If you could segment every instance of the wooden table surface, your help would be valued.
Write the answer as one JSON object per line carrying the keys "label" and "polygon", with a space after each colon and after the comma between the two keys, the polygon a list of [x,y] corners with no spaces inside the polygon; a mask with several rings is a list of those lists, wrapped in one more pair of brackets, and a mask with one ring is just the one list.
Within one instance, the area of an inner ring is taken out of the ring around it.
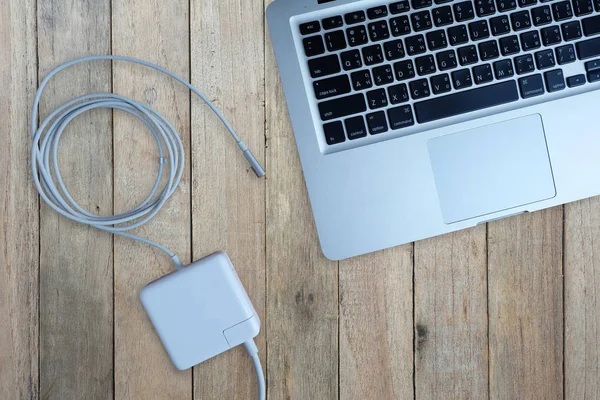
{"label": "wooden table surface", "polygon": [[[241,347],[181,373],[172,367],[137,298],[141,287],[173,269],[167,256],[144,245],[71,223],[40,203],[30,176],[30,108],[38,82],[57,64],[84,55],[113,53],[144,58],[188,78],[217,104],[266,167],[267,179],[257,179],[216,117],[179,85],[142,67],[106,62],[77,67],[53,80],[40,104],[42,116],[73,96],[94,91],[111,91],[141,100],[164,113],[180,132],[186,149],[186,170],[180,187],[159,215],[138,233],[163,244],[189,262],[220,249],[228,252],[262,320],[262,331],[257,341],[268,381],[268,399],[600,399],[600,199],[591,199],[340,262],[327,261],[320,251],[284,98],[264,20],[266,0],[172,0],[167,2],[132,0],[0,0],[0,364],[0,399],[255,399],[256,384],[251,362]],[[119,112],[96,111],[77,118],[64,135],[59,153],[63,176],[76,200],[97,214],[111,214],[131,208],[150,187],[157,168],[154,141],[140,123]]]}

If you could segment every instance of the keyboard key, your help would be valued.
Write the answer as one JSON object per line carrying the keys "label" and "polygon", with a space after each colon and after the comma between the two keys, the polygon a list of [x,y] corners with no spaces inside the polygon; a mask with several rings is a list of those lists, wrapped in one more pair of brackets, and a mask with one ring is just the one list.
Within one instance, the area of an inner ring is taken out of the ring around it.
{"label": "keyboard key", "polygon": [[550,46],[561,42],[562,40],[560,32],[560,28],[557,26],[550,26],[552,27],[545,28],[541,30],[542,38],[543,42],[545,46]]}
{"label": "keyboard key", "polygon": [[541,70],[553,67],[556,65],[554,57],[554,52],[550,49],[546,49],[535,53],[535,57],[537,68]]}
{"label": "keyboard key", "polygon": [[[519,53],[520,51],[519,40],[517,36],[513,35],[508,37],[502,38],[500,40],[500,46],[502,55],[506,56]],[[539,35],[538,38],[539,41]]]}
{"label": "keyboard key", "polygon": [[478,45],[479,49],[480,58],[482,61],[486,61],[494,59],[499,57],[499,51],[498,46],[496,41],[493,40],[489,41],[483,42]]}
{"label": "keyboard key", "polygon": [[593,72],[588,72],[587,76],[588,78],[588,82],[590,83],[599,82],[600,80],[600,71],[591,71]]}
{"label": "keyboard key", "polygon": [[490,19],[490,24],[493,36],[498,36],[509,33],[511,31],[509,19],[507,16],[501,16],[495,17]]}
{"label": "keyboard key", "polygon": [[534,60],[532,54],[525,54],[527,55],[520,56],[515,58],[515,65],[517,74],[521,75],[529,73],[535,70]]}
{"label": "keyboard key", "polygon": [[525,10],[516,12],[510,14],[512,25],[514,31],[518,31],[530,28],[531,26],[531,22],[530,15],[528,10]]}
{"label": "keyboard key", "polygon": [[338,31],[330,32],[325,34],[325,41],[327,48],[330,52],[341,50],[346,48],[346,42],[344,32],[345,31],[339,30]]}
{"label": "keyboard key", "polygon": [[350,46],[357,46],[365,44],[368,42],[367,31],[364,25],[352,27],[346,30],[347,39]]}
{"label": "keyboard key", "polygon": [[411,33],[409,18],[407,15],[396,17],[389,20],[391,31],[393,36],[396,37],[404,35]]}
{"label": "keyboard key", "polygon": [[564,90],[566,87],[565,81],[562,69],[555,69],[544,74],[545,79],[546,83],[546,88],[549,93],[552,93],[557,91]]}
{"label": "keyboard key", "polygon": [[381,47],[378,43],[377,45],[368,46],[363,48],[362,50],[364,61],[367,66],[378,64],[384,62],[384,58]]}
{"label": "keyboard key", "polygon": [[376,86],[379,86],[391,83],[394,81],[394,74],[392,70],[392,65],[385,65],[379,67],[373,68],[373,78]]}
{"label": "keyboard key", "polygon": [[600,37],[591,39],[579,42],[576,44],[577,54],[579,59],[583,60],[600,56]]}
{"label": "keyboard key", "polygon": [[596,12],[600,12],[600,0],[593,0],[593,1],[595,5],[595,10]]}
{"label": "keyboard key", "polygon": [[590,72],[600,70],[600,59],[591,61],[585,63],[586,72]]}
{"label": "keyboard key", "polygon": [[408,55],[412,56],[415,55],[425,53],[426,49],[425,40],[423,35],[415,35],[417,36],[412,36],[405,39],[406,48]]}
{"label": "keyboard key", "polygon": [[373,85],[370,72],[369,70],[363,70],[361,71],[355,72],[351,74],[351,80],[354,90],[358,91],[366,89],[372,87]]}
{"label": "keyboard key", "polygon": [[566,0],[568,1],[563,1],[555,3],[552,5],[554,17],[555,21],[559,22],[565,20],[570,19],[573,15],[573,13],[570,1]]}
{"label": "keyboard key", "polygon": [[541,95],[545,93],[544,84],[541,73],[525,77],[519,79],[519,83],[521,95],[523,99],[525,99]]}
{"label": "keyboard key", "polygon": [[432,55],[428,55],[424,56],[415,58],[415,63],[417,71],[420,76],[431,74],[436,72],[435,62]]}
{"label": "keyboard key", "polygon": [[302,35],[305,35],[319,32],[321,30],[320,23],[317,21],[314,21],[306,23],[300,25],[300,31]]}
{"label": "keyboard key", "polygon": [[370,109],[376,109],[386,107],[388,106],[388,102],[386,93],[385,89],[378,89],[371,91],[367,92],[367,101]]}
{"label": "keyboard key", "polygon": [[406,84],[402,83],[400,84],[388,87],[388,92],[390,103],[394,105],[406,102],[409,100],[408,90]]}
{"label": "keyboard key", "polygon": [[528,7],[537,4],[537,0],[518,0],[518,3],[520,7]]}
{"label": "keyboard key", "polygon": [[447,47],[448,43],[447,42],[446,35],[444,30],[438,30],[427,33],[426,37],[427,39],[429,50],[434,51],[442,49]]}
{"label": "keyboard key", "polygon": [[472,82],[471,75],[469,69],[461,69],[463,70],[458,70],[452,73],[452,77],[454,88],[458,90],[466,88],[472,86]]}
{"label": "keyboard key", "polygon": [[412,99],[415,100],[421,99],[430,96],[430,92],[429,85],[427,79],[419,79],[409,83],[410,91]]}
{"label": "keyboard key", "polygon": [[390,34],[387,22],[386,20],[382,20],[368,24],[368,28],[370,39],[374,42],[387,39],[390,37]]}
{"label": "keyboard key", "polygon": [[474,22],[469,24],[469,28],[471,40],[475,41],[485,39],[490,36],[489,28],[486,20],[482,20]]}
{"label": "keyboard key", "polygon": [[552,23],[552,13],[549,5],[543,5],[545,6],[538,7],[531,10],[532,19],[535,26],[539,26],[548,24]]}
{"label": "keyboard key", "polygon": [[343,126],[341,121],[336,121],[331,123],[325,124],[323,126],[325,136],[327,144],[330,145],[341,143],[345,141],[345,135]]}
{"label": "keyboard key", "polygon": [[319,100],[340,95],[350,93],[351,89],[349,80],[347,75],[341,75],[334,77],[325,79],[314,82],[313,85],[317,100]]}
{"label": "keyboard key", "polygon": [[577,75],[573,76],[567,78],[567,84],[569,88],[572,88],[583,85],[586,83],[586,76],[582,74]]}
{"label": "keyboard key", "polygon": [[413,31],[418,32],[423,31],[432,28],[431,13],[427,10],[422,11],[418,12],[412,14],[411,16]]}
{"label": "keyboard key", "polygon": [[358,117],[353,117],[345,120],[344,123],[348,139],[353,140],[367,136],[367,132],[364,120],[362,116],[356,116]]}
{"label": "keyboard key", "polygon": [[450,6],[446,6],[433,9],[433,20],[436,27],[446,26],[452,24],[453,22],[452,10]]}
{"label": "keyboard key", "polygon": [[574,12],[576,16],[581,16],[585,15],[590,14],[594,11],[593,7],[592,0],[573,0],[573,4]]}
{"label": "keyboard key", "polygon": [[585,36],[592,36],[597,34],[600,33],[600,15],[592,17],[590,17],[586,18],[582,20],[583,28],[583,29]]}
{"label": "keyboard key", "polygon": [[403,44],[402,40],[399,39],[384,43],[384,50],[386,58],[389,61],[396,60],[404,57],[405,55]]}
{"label": "keyboard key", "polygon": [[394,15],[410,11],[410,6],[407,0],[403,0],[403,1],[396,2],[389,5],[390,12]]}
{"label": "keyboard key", "polygon": [[309,57],[325,53],[325,49],[323,40],[321,36],[317,35],[303,39],[303,44],[306,56]]}
{"label": "keyboard key", "polygon": [[439,70],[443,71],[455,68],[457,67],[457,62],[456,55],[454,50],[448,50],[446,51],[440,52],[436,54],[437,62]]}
{"label": "keyboard key", "polygon": [[383,6],[374,7],[367,10],[367,15],[369,19],[376,19],[386,17],[388,14],[388,10],[386,6],[382,5]]}
{"label": "keyboard key", "polygon": [[364,11],[356,11],[358,12],[347,13],[344,17],[346,24],[350,25],[360,23],[365,21],[366,17]]}
{"label": "keyboard key", "polygon": [[469,39],[468,40],[468,35],[467,30],[465,25],[459,25],[448,28],[448,37],[451,45],[454,46],[461,44],[467,43]]}
{"label": "keyboard key", "polygon": [[567,64],[576,61],[576,58],[574,46],[571,44],[562,46],[556,48],[556,59],[559,65]]}
{"label": "keyboard key", "polygon": [[313,59],[308,61],[309,69],[312,78],[317,78],[338,73],[342,70],[337,55],[329,55],[324,57]]}
{"label": "keyboard key", "polygon": [[521,34],[521,39],[522,47],[524,51],[528,51],[536,49],[541,47],[541,43],[540,36],[538,32],[534,30],[535,31],[529,31]]}
{"label": "keyboard key", "polygon": [[384,111],[381,111],[373,113],[367,115],[367,122],[369,129],[370,135],[374,135],[386,132],[388,129],[388,127]]}
{"label": "keyboard key", "polygon": [[473,68],[473,74],[475,82],[478,85],[486,83],[493,81],[492,69],[490,64],[479,65]]}
{"label": "keyboard key", "polygon": [[425,123],[492,107],[516,101],[519,99],[515,80],[509,80],[497,84],[485,86],[448,95],[437,97],[414,104],[416,118],[419,123]]}
{"label": "keyboard key", "polygon": [[483,17],[495,14],[496,12],[496,8],[494,0],[475,0],[475,7],[477,14],[479,17]]}
{"label": "keyboard key", "polygon": [[510,11],[516,9],[517,5],[516,4],[516,0],[497,0],[497,8],[499,12],[503,12]]}
{"label": "keyboard key", "polygon": [[509,58],[504,60],[498,61],[494,63],[494,70],[496,79],[500,80],[501,79],[508,78],[514,76],[514,70],[512,64],[512,62]]}
{"label": "keyboard key", "polygon": [[413,78],[415,76],[415,72],[413,64],[411,60],[404,60],[406,61],[401,61],[394,64],[394,68],[397,80],[400,81]]}
{"label": "keyboard key", "polygon": [[564,40],[569,41],[580,39],[582,36],[582,31],[581,26],[579,21],[573,21],[565,23],[561,26]]}
{"label": "keyboard key", "polygon": [[363,66],[359,50],[349,50],[351,51],[344,52],[340,54],[342,62],[343,69],[347,71],[359,68]]}
{"label": "keyboard key", "polygon": [[387,111],[391,129],[396,130],[412,126],[416,123],[415,122],[414,117],[410,105],[406,105],[398,107],[392,108]]}
{"label": "keyboard key", "polygon": [[474,17],[474,12],[473,5],[471,1],[465,1],[453,5],[454,10],[455,18],[456,22],[461,22],[473,19]]}
{"label": "keyboard key", "polygon": [[434,94],[436,95],[448,92],[452,90],[450,78],[448,74],[442,74],[431,77],[431,87]]}
{"label": "keyboard key", "polygon": [[432,5],[432,0],[411,0],[412,8],[416,10],[417,9],[424,8],[428,7]]}
{"label": "keyboard key", "polygon": [[341,16],[334,16],[322,20],[323,27],[326,31],[327,30],[343,27],[343,20]]}
{"label": "keyboard key", "polygon": [[354,94],[349,96],[325,101],[318,104],[321,120],[326,121],[364,112],[367,109],[364,96],[363,94]]}
{"label": "keyboard key", "polygon": [[473,44],[468,46],[462,47],[457,49],[458,53],[458,57],[461,65],[463,66],[473,64],[479,61],[476,48]]}

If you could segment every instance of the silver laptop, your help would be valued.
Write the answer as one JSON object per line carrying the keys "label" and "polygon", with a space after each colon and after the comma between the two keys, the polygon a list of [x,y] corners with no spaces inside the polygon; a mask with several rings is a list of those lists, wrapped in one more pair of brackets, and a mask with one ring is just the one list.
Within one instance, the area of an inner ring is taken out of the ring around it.
{"label": "silver laptop", "polygon": [[267,17],[322,249],[327,258],[338,260],[465,228],[499,218],[537,210],[600,194],[600,0],[541,1],[533,0],[277,0],[267,9]]}

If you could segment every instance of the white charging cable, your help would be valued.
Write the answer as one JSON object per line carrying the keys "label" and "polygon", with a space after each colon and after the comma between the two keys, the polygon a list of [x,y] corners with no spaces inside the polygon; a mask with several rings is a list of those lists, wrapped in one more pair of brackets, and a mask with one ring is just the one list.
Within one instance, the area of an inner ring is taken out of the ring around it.
{"label": "white charging cable", "polygon": [[[67,102],[52,112],[38,125],[38,111],[40,98],[47,83],[58,73],[74,65],[86,62],[102,60],[115,60],[139,64],[161,72],[181,83],[203,100],[216,114],[230,133],[257,176],[261,177],[265,175],[263,168],[213,103],[187,81],[159,66],[142,60],[121,56],[106,55],[80,58],[61,65],[50,72],[41,83],[34,99],[31,117],[32,149],[32,174],[35,187],[46,204],[60,214],[74,221],[94,227],[98,229],[142,242],[159,249],[168,254],[179,269],[184,265],[173,252],[160,244],[126,232],[145,224],[157,214],[176,189],[184,171],[184,149],[179,134],[170,122],[157,111],[142,103],[111,93],[98,93],[81,96]],[[117,109],[138,118],[150,131],[157,143],[159,168],[153,188],[145,199],[133,209],[114,216],[98,216],[83,209],[72,197],[66,187],[61,176],[57,160],[59,141],[66,126],[76,117],[88,111],[99,108]],[[254,362],[259,383],[259,395],[261,400],[265,398],[265,389],[264,377],[254,342],[250,342],[244,346]],[[164,172],[165,164],[168,168],[168,176],[161,190],[160,185]]]}

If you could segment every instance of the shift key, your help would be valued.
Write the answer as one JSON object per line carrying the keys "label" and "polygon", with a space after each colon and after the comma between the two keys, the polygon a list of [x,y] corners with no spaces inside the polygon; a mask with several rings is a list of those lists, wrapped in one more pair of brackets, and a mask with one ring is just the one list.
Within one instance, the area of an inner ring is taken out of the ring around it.
{"label": "shift key", "polygon": [[366,103],[363,94],[357,94],[322,102],[318,105],[322,121],[326,121],[343,117],[359,113],[366,111]]}

